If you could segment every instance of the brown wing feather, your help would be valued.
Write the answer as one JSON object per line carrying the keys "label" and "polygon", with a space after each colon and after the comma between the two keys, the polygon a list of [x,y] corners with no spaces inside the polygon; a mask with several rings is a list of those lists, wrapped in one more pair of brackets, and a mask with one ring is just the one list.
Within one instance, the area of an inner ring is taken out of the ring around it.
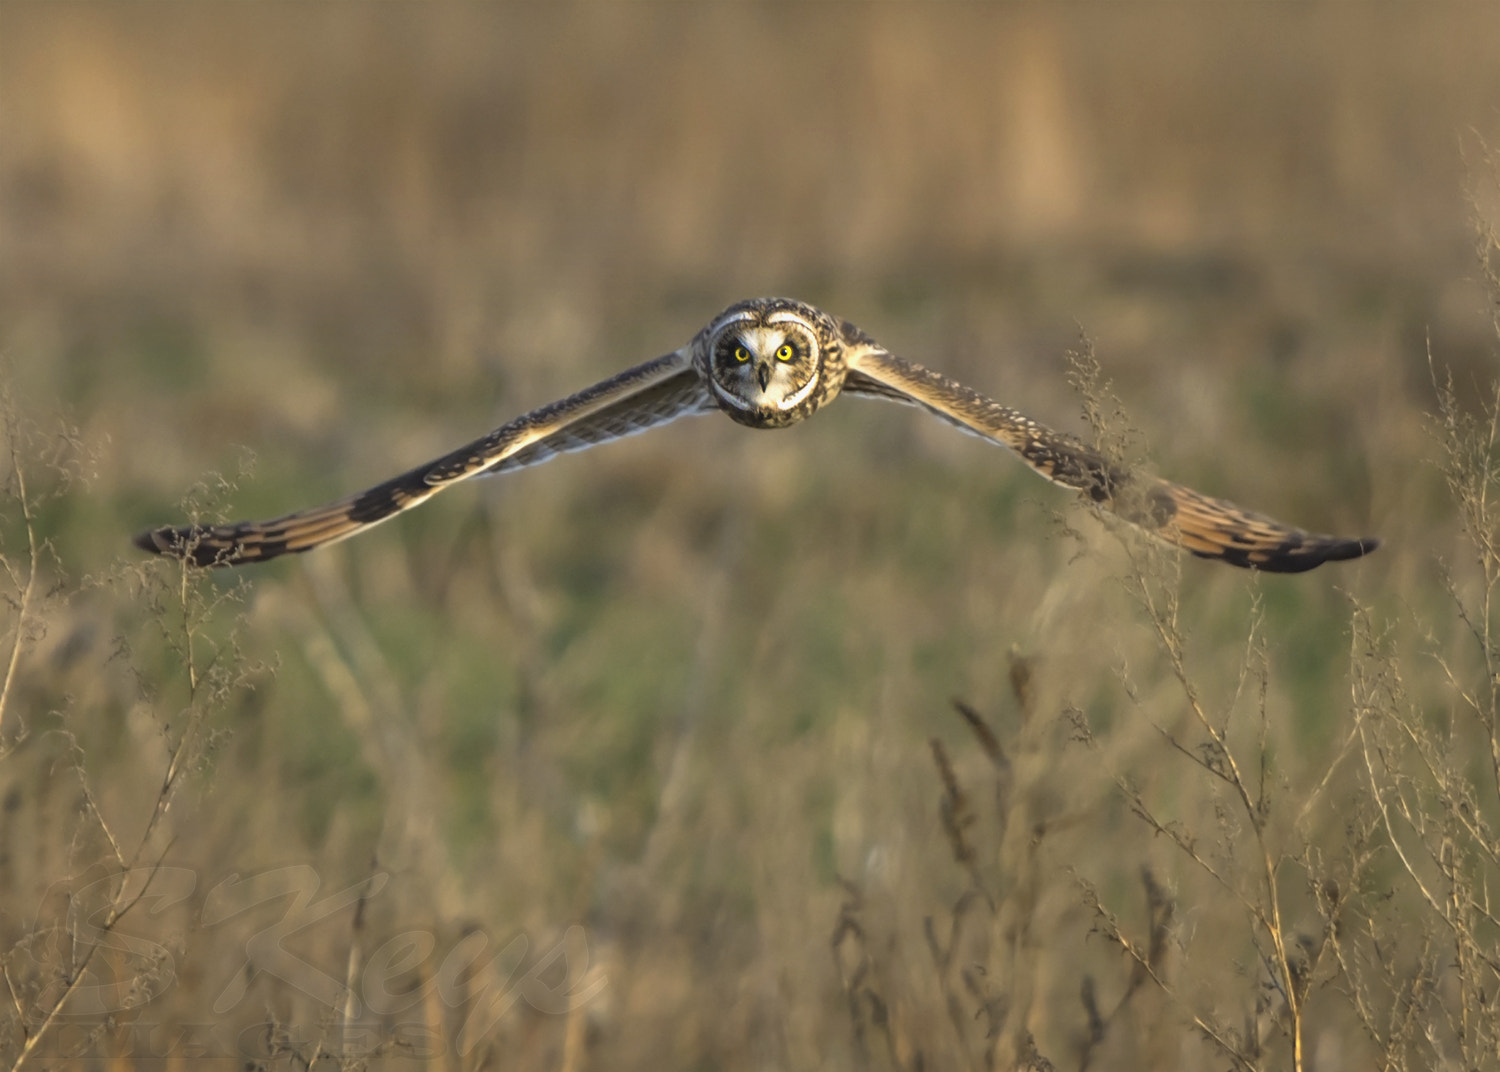
{"label": "brown wing feather", "polygon": [[1042,475],[1055,482],[1077,490],[1152,535],[1202,557],[1269,572],[1303,572],[1324,562],[1357,558],[1380,546],[1375,538],[1354,539],[1309,533],[1166,481],[1153,478],[1136,478],[1072,437],[1054,431],[942,375],[868,345],[853,348],[845,355],[851,370],[844,384],[845,393],[918,405],[962,430],[1010,447]]}
{"label": "brown wing feather", "polygon": [[444,488],[474,476],[506,472],[638,432],[686,415],[704,412],[714,408],[686,353],[678,352],[644,364],[510,422],[467,445],[369,489],[335,502],[266,521],[247,521],[222,525],[169,526],[140,533],[133,542],[148,551],[186,558],[201,566],[238,565],[303,551],[343,539],[417,505]]}

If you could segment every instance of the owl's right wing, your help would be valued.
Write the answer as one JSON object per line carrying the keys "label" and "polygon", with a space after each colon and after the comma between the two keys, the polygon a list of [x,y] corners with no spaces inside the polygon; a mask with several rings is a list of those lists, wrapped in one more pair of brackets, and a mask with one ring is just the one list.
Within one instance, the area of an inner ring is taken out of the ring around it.
{"label": "owl's right wing", "polygon": [[133,541],[144,550],[184,558],[202,566],[239,565],[311,549],[344,539],[421,503],[439,491],[471,477],[507,472],[640,432],[687,415],[703,413],[716,409],[685,349],[635,367],[566,398],[519,417],[467,445],[362,492],[337,501],[270,520],[214,525],[167,526],[140,533]]}
{"label": "owl's right wing", "polygon": [[1155,537],[1202,557],[1269,572],[1300,573],[1328,561],[1355,559],[1379,547],[1377,538],[1354,539],[1310,533],[1161,478],[1133,475],[1074,438],[1055,431],[939,373],[894,356],[864,339],[858,339],[847,356],[850,369],[843,392],[918,406],[962,430],[1011,448],[1034,469],[1053,482],[1081,491],[1093,501]]}

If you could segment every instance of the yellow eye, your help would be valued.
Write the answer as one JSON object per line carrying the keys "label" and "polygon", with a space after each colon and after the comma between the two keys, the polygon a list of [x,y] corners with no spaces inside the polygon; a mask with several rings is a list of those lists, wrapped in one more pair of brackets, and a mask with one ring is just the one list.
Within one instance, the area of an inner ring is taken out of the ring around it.
{"label": "yellow eye", "polygon": [[738,362],[745,362],[749,360],[750,354],[748,350],[743,346],[738,346],[733,350],[733,355]]}
{"label": "yellow eye", "polygon": [[783,344],[776,352],[777,358],[782,361],[790,361],[794,355],[794,349],[788,344]]}

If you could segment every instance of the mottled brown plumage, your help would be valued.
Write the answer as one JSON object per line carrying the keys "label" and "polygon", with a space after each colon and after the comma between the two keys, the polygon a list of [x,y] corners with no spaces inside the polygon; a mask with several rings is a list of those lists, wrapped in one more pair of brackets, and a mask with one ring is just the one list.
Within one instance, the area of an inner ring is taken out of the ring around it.
{"label": "mottled brown plumage", "polygon": [[854,326],[794,299],[766,298],[736,303],[717,317],[686,346],[514,420],[466,446],[354,496],[268,521],[158,528],[138,535],[134,541],[145,550],[179,556],[204,566],[244,564],[306,550],[342,539],[417,505],[444,488],[471,477],[506,472],[632,434],[685,416],[721,410],[740,424],[762,429],[781,428],[805,419],[841,393],[917,405],[962,430],[1007,446],[1046,478],[1076,490],[1144,530],[1195,555],[1270,572],[1302,572],[1327,561],[1356,558],[1377,548],[1378,541],[1311,534],[1161,479],[1132,475],[1070,436],[1059,434],[943,375],[895,357]]}

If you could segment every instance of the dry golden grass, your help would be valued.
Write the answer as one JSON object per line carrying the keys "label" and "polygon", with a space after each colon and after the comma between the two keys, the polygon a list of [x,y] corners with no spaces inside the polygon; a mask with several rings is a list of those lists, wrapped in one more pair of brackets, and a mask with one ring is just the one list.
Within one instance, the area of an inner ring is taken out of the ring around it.
{"label": "dry golden grass", "polygon": [[[1493,506],[1495,164],[1465,131],[1494,125],[1500,26],[1479,9],[796,4],[225,8],[7,4],[0,12],[0,353],[10,394],[0,537],[0,1067],[179,1065],[504,1067],[1495,1068],[1497,798]],[[191,575],[129,554],[128,534],[182,511],[259,516],[323,500],[399,471],[516,413],[677,345],[725,303],[758,292],[790,292],[849,316],[899,350],[1061,426],[1081,408],[1063,359],[1083,328],[1138,431],[1126,432],[1100,384],[1087,387],[1104,434],[1176,478],[1314,528],[1385,536],[1376,557],[1298,578],[1260,578],[1142,549],[993,449],[905,411],[849,403],[774,437],[704,418],[446,497],[360,541],[236,577]]]}

